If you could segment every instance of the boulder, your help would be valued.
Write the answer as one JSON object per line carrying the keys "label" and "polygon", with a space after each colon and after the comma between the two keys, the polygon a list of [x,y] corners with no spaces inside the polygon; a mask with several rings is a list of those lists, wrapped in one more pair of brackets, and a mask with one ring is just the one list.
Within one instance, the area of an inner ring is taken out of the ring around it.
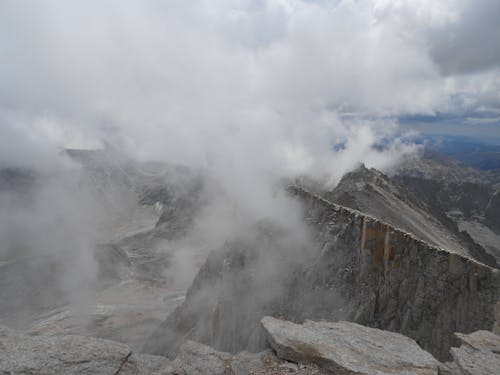
{"label": "boulder", "polygon": [[0,374],[7,374],[95,374],[118,375],[155,374],[160,375],[175,374],[174,369],[166,358],[155,356],[133,354],[129,346],[116,342],[96,338],[72,335],[58,336],[32,336],[17,332],[5,327],[0,326]]}
{"label": "boulder", "polygon": [[452,348],[451,351],[453,357],[463,375],[496,375],[500,374],[500,358],[499,356],[487,351],[477,350],[469,346],[464,345],[459,348]]}
{"label": "boulder", "polygon": [[320,375],[325,374],[319,367],[313,364],[297,364],[288,362],[276,356],[272,351],[268,350],[258,353],[252,353],[245,351],[233,355],[226,352],[221,352],[203,344],[192,341],[187,341],[180,347],[179,354],[173,363],[180,370],[179,374],[192,375],[267,375],[271,374],[278,375]]}
{"label": "boulder", "polygon": [[500,354],[500,336],[490,331],[481,330],[469,334],[455,333],[455,336],[459,339],[461,343],[469,346],[477,350],[489,351],[496,354]]}
{"label": "boulder", "polygon": [[460,348],[451,348],[451,353],[461,373],[465,375],[495,375],[500,374],[500,336],[488,331],[477,331],[470,334],[463,334],[457,333],[455,334],[462,344]]}
{"label": "boulder", "polygon": [[369,375],[382,374],[406,374],[425,375],[438,374],[439,362],[430,354],[421,349],[413,340],[400,334],[362,326],[354,323],[344,322],[335,323],[307,321],[302,325],[270,317],[264,317],[261,322],[270,345],[280,358],[299,363],[303,362],[317,364],[323,369],[335,374],[365,374]]}
{"label": "boulder", "polygon": [[186,341],[181,347],[178,355],[174,362],[174,364],[183,369],[187,375],[215,375],[230,374],[231,361],[232,355],[225,352],[219,352],[208,346],[192,341]]}

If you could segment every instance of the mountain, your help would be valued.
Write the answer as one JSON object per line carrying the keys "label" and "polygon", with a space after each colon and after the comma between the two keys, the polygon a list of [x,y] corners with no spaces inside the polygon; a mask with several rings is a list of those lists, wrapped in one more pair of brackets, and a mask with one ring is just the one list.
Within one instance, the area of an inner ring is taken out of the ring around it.
{"label": "mountain", "polygon": [[265,315],[276,316],[297,322],[307,319],[336,321],[347,320],[374,327],[402,333],[416,340],[419,345],[441,359],[448,359],[454,331],[469,332],[479,329],[490,329],[498,319],[495,315],[495,305],[500,297],[500,274],[498,270],[458,254],[438,248],[408,233],[360,212],[338,205],[299,187],[290,187],[291,194],[303,204],[305,219],[311,231],[309,241],[304,244],[297,239],[286,243],[287,232],[266,224],[256,226],[251,237],[244,242],[238,241],[228,242],[224,248],[210,254],[188,291],[184,302],[164,321],[147,341],[143,351],[174,357],[185,340],[195,340],[222,350],[238,351],[245,349],[255,351],[265,348],[264,335],[258,322]]}
{"label": "mountain", "polygon": [[441,153],[449,156],[454,159],[459,161],[465,165],[482,170],[500,170],[500,145],[496,144],[491,144],[467,137],[448,135],[427,135],[426,140],[427,146],[432,148]]}
{"label": "mountain", "polygon": [[500,191],[497,178],[491,171],[487,173],[466,167],[436,152],[426,152],[422,158],[405,160],[394,173],[392,180],[404,187],[419,204],[430,208],[436,217],[442,218],[443,221],[454,222],[463,234],[470,237],[498,260],[500,256],[500,207],[498,202]]}
{"label": "mountain", "polygon": [[[51,174],[33,170],[14,168],[0,170],[0,203],[9,205],[9,215],[2,215],[0,263],[0,294],[5,304],[0,305],[0,324],[23,330],[51,347],[60,340],[84,340],[72,335],[82,335],[126,343],[117,363],[128,363],[128,353],[144,352],[180,359],[185,369],[208,358],[229,364],[241,358],[258,362],[262,355],[240,353],[269,351],[269,338],[260,321],[267,315],[299,323],[309,320],[347,321],[365,326],[404,334],[441,361],[451,360],[457,340],[454,332],[499,329],[500,272],[498,268],[498,237],[499,190],[491,173],[470,168],[441,154],[428,151],[420,158],[407,159],[389,175],[362,165],[344,176],[335,188],[324,190],[318,182],[287,185],[284,203],[298,209],[300,222],[291,220],[286,209],[231,232],[216,248],[199,226],[199,218],[212,209],[215,197],[234,214],[238,207],[231,200],[220,198],[217,182],[209,179],[204,171],[163,163],[140,162],[111,149],[103,150],[66,150],[61,156],[69,159],[69,168]],[[176,361],[145,356],[144,360],[170,365]],[[31,345],[29,335],[18,339]],[[6,331],[7,341],[18,335]],[[90,345],[103,345],[103,341],[90,341]],[[281,364],[274,356],[272,367]],[[105,362],[109,358],[92,353]]]}
{"label": "mountain", "polygon": [[[419,184],[415,183],[411,186],[400,184],[396,177],[392,179],[377,170],[369,169],[363,165],[354,171],[346,174],[332,191],[327,191],[322,194],[327,200],[352,208],[372,216],[415,235],[419,238],[437,246],[462,255],[470,256],[486,264],[497,267],[496,259],[478,244],[465,232],[461,232],[456,223],[447,216],[442,206],[438,206],[433,203],[421,198],[417,189],[429,181],[435,182],[435,180],[422,179]],[[471,206],[475,207],[479,202],[472,202]],[[478,196],[481,192],[479,188]]]}
{"label": "mountain", "polygon": [[44,171],[25,168],[0,168],[0,206],[10,215],[2,215],[0,254],[0,295],[5,302],[0,307],[0,323],[15,328],[20,328],[35,334],[82,334],[123,341],[135,348],[141,347],[144,340],[161,321],[165,313],[173,309],[181,302],[184,291],[167,271],[173,264],[177,264],[178,252],[187,260],[192,256],[172,245],[173,240],[183,238],[191,225],[199,203],[195,202],[202,189],[200,173],[184,167],[160,163],[138,162],[112,149],[98,150],[73,150],[60,153],[64,164],[59,171]]}

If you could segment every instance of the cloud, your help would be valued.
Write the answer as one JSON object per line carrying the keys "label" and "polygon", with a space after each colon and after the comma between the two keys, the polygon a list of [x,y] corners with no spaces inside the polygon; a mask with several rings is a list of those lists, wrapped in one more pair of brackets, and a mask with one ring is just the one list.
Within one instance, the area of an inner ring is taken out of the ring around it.
{"label": "cloud", "polygon": [[[228,168],[226,158],[229,154],[235,164],[285,173],[323,168],[332,153],[331,143],[368,125],[376,138],[386,134],[400,116],[460,111],[463,104],[456,101],[458,96],[483,104],[488,96],[490,107],[498,108],[500,101],[489,76],[478,74],[465,78],[452,75],[457,70],[450,66],[463,49],[463,59],[472,50],[465,44],[471,40],[484,62],[469,69],[466,61],[459,66],[473,71],[492,65],[495,60],[483,52],[499,28],[491,24],[489,39],[467,38],[468,33],[482,35],[488,27],[479,27],[481,15],[496,9],[493,2],[453,1],[309,1],[287,0],[257,1],[246,0],[213,2],[198,0],[187,3],[180,1],[92,1],[64,4],[50,0],[42,4],[6,0],[0,6],[0,57],[3,63],[0,69],[0,120],[23,130],[26,137],[36,137],[61,146],[95,147],[103,140],[119,145],[144,158],[154,158],[204,166],[220,160]],[[446,42],[453,33],[458,35],[457,45]]]}
{"label": "cloud", "polygon": [[479,0],[466,2],[462,8],[459,17],[447,27],[431,30],[432,45],[431,50],[432,55],[444,74],[468,74],[500,67],[500,28],[498,20],[500,16],[500,2],[493,0]]}
{"label": "cloud", "polygon": [[[345,172],[364,162],[370,167],[389,168],[403,155],[415,150],[398,127],[399,117],[448,115],[479,119],[478,113],[497,119],[500,106],[500,83],[498,69],[498,25],[494,21],[498,8],[493,1],[453,0],[434,1],[344,0],[331,1],[269,0],[169,0],[90,0],[77,2],[6,0],[0,1],[0,166],[48,167],[59,172],[30,208],[21,207],[17,217],[9,201],[9,216],[0,215],[0,239],[4,240],[25,232],[28,248],[36,253],[43,246],[71,257],[70,271],[81,263],[89,269],[71,282],[86,284],[95,276],[95,265],[88,252],[96,241],[95,217],[104,209],[76,182],[65,183],[66,175],[77,176],[60,161],[60,147],[97,148],[106,141],[141,159],[153,159],[192,166],[203,170],[217,192],[197,218],[194,237],[198,242],[215,249],[228,238],[248,231],[255,222],[268,217],[297,234],[302,228],[298,211],[277,187],[277,180],[310,174],[333,186]],[[193,273],[189,240],[173,259],[180,272]],[[69,291],[80,289],[63,279]],[[176,280],[184,285],[189,279]],[[58,224],[67,221],[67,228]]]}

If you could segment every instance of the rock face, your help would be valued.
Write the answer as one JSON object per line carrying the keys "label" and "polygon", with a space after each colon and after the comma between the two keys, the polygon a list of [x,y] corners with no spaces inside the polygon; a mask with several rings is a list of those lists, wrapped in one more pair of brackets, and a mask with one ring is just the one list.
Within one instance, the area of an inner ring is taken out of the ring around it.
{"label": "rock face", "polygon": [[404,187],[377,170],[365,168],[362,164],[358,169],[345,174],[335,188],[331,191],[326,192],[322,195],[328,200],[359,211],[377,218],[391,225],[396,226],[414,234],[418,238],[435,245],[463,255],[474,254],[474,258],[490,265],[495,264],[494,260],[488,259],[483,249],[483,254],[474,251],[473,245],[464,241],[457,226],[443,214],[434,210],[434,206],[428,205],[421,199],[414,199],[413,195]]}
{"label": "rock face", "polygon": [[[500,271],[470,259],[436,247],[418,239],[412,235],[364,214],[332,203],[301,188],[293,187],[291,191],[304,205],[306,222],[310,225],[312,239],[307,248],[293,254],[276,251],[277,236],[269,236],[269,247],[257,242],[243,245],[228,243],[226,248],[210,255],[192,285],[183,304],[164,322],[147,342],[144,351],[173,357],[185,338],[202,342],[222,351],[261,350],[266,347],[259,321],[265,315],[279,316],[294,322],[301,322],[307,319],[335,321],[344,320],[401,333],[412,338],[423,348],[441,360],[450,359],[449,350],[456,340],[452,333],[492,329],[495,321],[495,305],[500,296]],[[273,265],[270,275],[255,272],[263,265]],[[257,298],[265,290],[265,298]],[[295,263],[289,261],[294,258],[301,259]]]}
{"label": "rock face", "polygon": [[320,238],[331,246],[331,251],[341,257],[346,256],[335,249],[335,227],[348,224],[355,228],[359,228],[359,242],[352,244],[351,252],[356,254],[355,262],[352,267],[356,272],[354,284],[355,308],[349,320],[375,327],[402,333],[416,340],[422,347],[441,359],[449,358],[448,352],[454,341],[453,332],[470,332],[481,329],[492,330],[495,319],[495,305],[500,297],[500,272],[473,260],[436,247],[418,239],[411,235],[376,219],[331,203],[299,188],[294,191],[307,202],[309,220],[320,228]]}
{"label": "rock face", "polygon": [[279,357],[295,362],[310,362],[318,364],[324,369],[335,374],[364,374],[368,375],[387,374],[423,375],[438,374],[438,362],[428,353],[424,351],[412,340],[402,335],[386,331],[365,327],[354,323],[342,322],[335,323],[306,321],[303,325],[299,325],[270,317],[263,317],[262,322],[268,341]]}
{"label": "rock face", "polygon": [[457,364],[461,374],[468,375],[495,375],[500,373],[500,336],[488,331],[478,331],[467,335],[457,333],[456,335],[462,344],[460,348],[452,348],[451,352],[454,359]]}

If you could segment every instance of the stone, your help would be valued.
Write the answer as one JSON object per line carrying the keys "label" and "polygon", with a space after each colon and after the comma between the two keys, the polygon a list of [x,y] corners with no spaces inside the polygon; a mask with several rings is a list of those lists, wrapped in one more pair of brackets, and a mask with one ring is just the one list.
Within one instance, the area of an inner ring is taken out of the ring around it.
{"label": "stone", "polygon": [[127,362],[127,366],[122,367],[120,375],[125,375],[130,368],[130,375],[134,374],[169,375],[182,375],[182,370],[174,366],[171,361],[164,357],[145,354],[137,354],[133,353]]}
{"label": "stone", "polygon": [[439,375],[462,375],[462,373],[455,362],[449,361],[451,362],[447,362],[441,363],[440,362],[438,371]]}
{"label": "stone", "polygon": [[174,361],[174,365],[184,370],[186,374],[193,375],[216,375],[231,374],[231,361],[232,355],[224,352],[219,352],[212,348],[203,344],[192,341],[186,341],[180,348],[178,356]]}
{"label": "stone", "polygon": [[500,374],[500,355],[488,351],[478,350],[472,347],[464,345],[459,348],[452,348],[451,353],[460,370],[462,375],[496,375]]}
{"label": "stone", "polygon": [[134,354],[127,345],[108,340],[75,335],[53,336],[32,336],[17,332],[8,328],[0,326],[0,374],[7,374],[98,374],[129,375],[145,374],[160,375],[175,374],[174,369],[166,358],[155,356]]}
{"label": "stone", "polygon": [[335,374],[406,374],[425,375],[438,374],[438,368],[439,362],[431,355],[423,350],[411,339],[400,334],[366,327],[354,323],[344,322],[331,323],[307,321],[302,325],[270,317],[264,317],[261,322],[267,336],[269,344],[276,352],[279,358],[298,363],[313,363],[318,365],[323,369]]}
{"label": "stone", "polygon": [[231,368],[234,374],[235,375],[246,375],[250,374],[254,371],[259,370],[263,368],[266,362],[277,362],[277,358],[269,351],[258,353],[252,353],[244,351],[235,355],[232,360],[231,364]]}
{"label": "stone", "polygon": [[459,348],[451,348],[451,354],[462,374],[469,375],[487,375],[500,374],[500,337],[494,333],[489,331],[478,331],[468,334],[456,333],[455,335],[462,344]]}
{"label": "stone", "polygon": [[455,333],[455,336],[459,339],[462,344],[468,345],[477,350],[491,351],[496,354],[500,354],[500,336],[490,331],[481,330],[469,334]]}
{"label": "stone", "polygon": [[282,375],[290,374],[301,375],[319,375],[326,374],[313,364],[301,364],[299,365],[285,361],[278,357],[270,350],[263,351],[258,353],[251,353],[247,351],[240,352],[234,355],[226,352],[221,352],[203,344],[187,340],[180,348],[178,356],[173,362],[174,368],[170,370],[173,374],[186,375]]}

